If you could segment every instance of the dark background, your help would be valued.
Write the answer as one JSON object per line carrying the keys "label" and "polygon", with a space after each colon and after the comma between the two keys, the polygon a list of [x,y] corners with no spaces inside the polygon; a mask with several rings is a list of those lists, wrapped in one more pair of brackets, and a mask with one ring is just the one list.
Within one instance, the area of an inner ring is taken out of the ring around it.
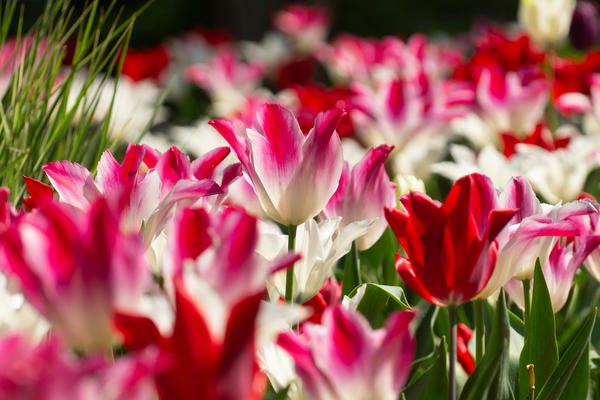
{"label": "dark background", "polygon": [[[416,32],[431,34],[440,32],[459,33],[468,31],[475,22],[482,20],[501,21],[516,21],[518,0],[321,0],[302,3],[327,5],[333,12],[333,35],[337,32],[348,32],[363,36],[382,36],[392,34],[409,35]],[[132,46],[140,48],[158,45],[163,39],[188,31],[194,27],[217,28],[224,29],[238,39],[258,40],[271,26],[271,16],[273,12],[292,2],[283,0],[155,0],[137,22],[132,40]],[[26,21],[32,21],[39,13],[45,4],[45,0],[21,0],[26,9]],[[120,2],[127,12],[132,12],[147,2],[142,0],[121,0]],[[84,7],[85,1],[73,1],[77,7]],[[109,4],[109,0],[103,0],[102,3]]]}

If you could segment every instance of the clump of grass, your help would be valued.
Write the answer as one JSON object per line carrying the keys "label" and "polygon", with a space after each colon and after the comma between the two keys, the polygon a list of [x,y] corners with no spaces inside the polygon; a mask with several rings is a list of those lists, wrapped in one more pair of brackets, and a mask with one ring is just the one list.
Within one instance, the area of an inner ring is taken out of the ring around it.
{"label": "clump of grass", "polygon": [[[0,185],[11,189],[13,203],[18,203],[25,192],[22,175],[43,179],[42,165],[48,162],[66,159],[79,163],[91,169],[96,165],[104,149],[115,144],[108,142],[107,134],[113,103],[102,123],[93,122],[93,116],[104,84],[109,76],[114,76],[118,80],[123,58],[127,48],[135,19],[143,9],[126,18],[117,9],[115,0],[105,9],[100,9],[99,0],[94,0],[77,16],[69,0],[48,1],[42,14],[26,33],[23,28],[23,9],[17,17],[17,0],[8,0],[0,11],[0,46],[14,44],[14,49],[6,61],[0,57],[0,75],[8,80],[8,86],[0,102]],[[68,40],[75,44],[70,65],[65,67]],[[84,79],[79,93],[73,93],[73,83],[75,79]],[[10,30],[16,31],[15,38],[8,38]]]}

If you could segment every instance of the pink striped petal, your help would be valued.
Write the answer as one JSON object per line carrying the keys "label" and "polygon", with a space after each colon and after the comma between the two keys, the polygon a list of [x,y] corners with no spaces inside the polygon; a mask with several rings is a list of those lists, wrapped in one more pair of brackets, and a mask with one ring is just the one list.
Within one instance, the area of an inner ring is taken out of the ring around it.
{"label": "pink striped petal", "polygon": [[94,182],[91,172],[79,164],[66,161],[58,161],[44,165],[43,168],[53,186],[59,195],[60,201],[82,209],[88,208],[91,202],[100,195],[100,193]]}

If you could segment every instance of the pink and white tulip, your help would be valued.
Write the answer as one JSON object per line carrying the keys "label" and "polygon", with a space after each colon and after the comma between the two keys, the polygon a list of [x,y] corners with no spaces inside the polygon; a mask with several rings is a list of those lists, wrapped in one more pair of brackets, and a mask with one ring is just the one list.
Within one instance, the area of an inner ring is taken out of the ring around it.
{"label": "pink and white tulip", "polygon": [[[140,145],[129,145],[123,163],[119,164],[108,150],[104,152],[98,164],[96,177],[81,165],[67,161],[60,161],[46,164],[43,168],[62,202],[84,210],[88,209],[93,201],[100,197],[105,197],[113,208],[121,214],[122,224],[127,230],[139,231],[145,221],[144,233],[147,245],[162,230],[172,216],[174,208],[181,203],[194,202],[203,197],[222,193],[222,189],[239,176],[239,165],[227,167],[220,174],[216,172],[217,167],[230,151],[226,148],[217,148],[191,163],[187,156],[174,147],[163,154],[146,146]],[[212,179],[220,179],[221,187]]]}
{"label": "pink and white tulip", "polygon": [[0,265],[3,270],[16,277],[26,298],[73,346],[84,351],[106,351],[111,345],[113,337],[110,319],[114,309],[129,309],[149,283],[151,275],[144,254],[144,247],[139,235],[123,232],[120,228],[118,219],[105,200],[99,199],[91,204],[89,210],[82,212],[64,204],[49,203],[20,219],[0,235]]}
{"label": "pink and white tulip", "polygon": [[124,399],[141,400],[152,398],[155,394],[151,377],[160,369],[155,349],[150,349],[138,355],[122,357],[111,363],[99,357],[80,359],[68,353],[54,337],[35,346],[25,337],[14,335],[0,339],[0,398],[22,400],[34,399],[45,400],[71,399],[76,400],[95,399],[118,400]]}
{"label": "pink and white tulip", "polygon": [[[595,210],[587,214],[571,218],[572,222],[576,223],[580,230],[581,235],[576,238],[576,246],[582,246],[588,236],[595,236],[600,234],[600,207],[597,202],[589,202],[585,201]],[[588,271],[596,280],[600,281],[600,249],[594,249],[583,262],[584,265]]]}
{"label": "pink and white tulip", "polygon": [[[566,243],[557,242],[551,252],[548,261],[542,268],[551,299],[553,311],[558,312],[565,304],[572,286],[574,276],[577,271],[586,257],[600,245],[600,236],[587,236],[578,241],[577,246],[573,240]],[[504,287],[513,301],[520,307],[524,307],[522,282],[518,280],[512,280]]]}
{"label": "pink and white tulip", "polygon": [[357,125],[362,129],[367,131],[364,138],[369,144],[376,145],[385,143],[395,145],[399,151],[418,134],[426,136],[442,133],[447,129],[447,122],[464,114],[465,108],[473,99],[473,92],[467,85],[454,82],[438,82],[421,73],[413,78],[393,78],[380,83],[375,90],[363,85],[355,85],[356,96],[353,100],[357,109],[363,112],[354,112]]}
{"label": "pink and white tulip", "polygon": [[267,279],[273,273],[290,265],[301,257],[297,255],[285,253],[270,262],[256,253],[259,236],[256,218],[249,215],[240,209],[228,208],[219,213],[210,213],[200,208],[183,209],[176,215],[170,232],[168,253],[165,261],[166,289],[172,295],[171,278],[182,279],[187,290],[209,322],[212,330],[217,336],[225,331],[226,315],[235,305],[246,298],[263,294],[266,289]]}
{"label": "pink and white tulip", "polygon": [[327,219],[338,216],[342,217],[341,227],[345,226],[353,222],[369,219],[375,220],[365,235],[357,239],[358,250],[365,250],[371,247],[383,233],[387,226],[383,210],[385,206],[393,207],[396,201],[395,184],[391,182],[385,170],[385,161],[393,148],[385,144],[369,151],[361,161],[350,169],[348,163],[345,163],[338,188],[327,204],[322,213]]}
{"label": "pink and white tulip", "polygon": [[575,202],[557,206],[543,205],[538,200],[529,183],[522,176],[512,179],[499,197],[500,203],[506,208],[513,208],[519,210],[498,237],[498,243],[499,249],[495,269],[485,288],[480,294],[479,298],[486,298],[491,296],[512,278],[523,280],[532,278],[536,261],[539,257],[543,266],[547,261],[552,249],[560,237],[573,237],[580,234],[580,229],[570,219],[576,217],[586,215],[595,210],[585,202]]}
{"label": "pink and white tulip", "polygon": [[322,325],[306,324],[301,335],[290,332],[282,333],[277,343],[291,355],[295,362],[296,372],[301,379],[305,390],[312,398],[323,400],[340,400],[347,399],[368,400],[393,400],[397,399],[407,379],[415,349],[415,338],[408,326],[414,317],[413,312],[404,312],[393,314],[382,329],[373,331],[364,317],[357,312],[346,310],[340,305],[329,309],[324,313]]}
{"label": "pink and white tulip", "polygon": [[508,131],[523,135],[532,131],[540,120],[542,116],[548,100],[548,83],[534,72],[523,72],[519,73],[511,71],[505,72],[493,67],[482,70],[476,89],[477,104],[481,107],[484,119],[494,127],[497,133]]}
{"label": "pink and white tulip", "polygon": [[246,95],[250,94],[257,88],[264,73],[264,67],[256,63],[247,64],[241,60],[233,49],[228,47],[223,47],[218,50],[207,63],[189,66],[185,71],[187,78],[207,91],[213,102],[213,111],[219,116],[225,117],[242,106]]}
{"label": "pink and white tulip", "polygon": [[211,121],[211,125],[226,139],[241,161],[246,178],[253,187],[266,214],[275,221],[285,225],[298,225],[317,215],[325,206],[337,188],[343,165],[341,140],[335,130],[344,114],[342,110],[336,109],[319,114],[315,121],[315,125],[305,138],[297,121],[291,112],[279,105],[267,104],[259,111],[256,129],[235,129],[229,121],[221,120]]}
{"label": "pink and white tulip", "polygon": [[301,4],[293,4],[276,13],[273,21],[276,28],[280,31],[291,37],[300,50],[309,53],[321,46],[325,40],[329,29],[330,21],[330,13],[328,9],[316,6],[313,7]]}

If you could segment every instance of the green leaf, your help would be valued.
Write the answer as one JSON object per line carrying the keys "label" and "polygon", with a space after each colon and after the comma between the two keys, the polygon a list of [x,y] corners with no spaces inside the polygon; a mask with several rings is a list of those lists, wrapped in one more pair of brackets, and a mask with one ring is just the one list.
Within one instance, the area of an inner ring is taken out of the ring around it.
{"label": "green leaf", "polygon": [[540,264],[539,258],[535,266],[532,298],[531,305],[530,320],[525,328],[527,332],[524,346],[519,361],[519,399],[526,399],[529,393],[529,375],[526,366],[530,364],[534,364],[537,387],[542,387],[557,364],[559,357],[555,326],[555,322],[551,299]]}
{"label": "green leaf", "polygon": [[568,382],[560,398],[562,400],[575,400],[580,399],[584,400],[587,398],[588,394],[590,379],[589,349],[589,344],[588,344],[574,370],[571,378]]}
{"label": "green leaf", "polygon": [[460,397],[461,400],[489,399],[515,399],[508,378],[510,333],[510,328],[505,299],[504,291],[502,289],[498,298],[490,339],[487,344],[485,353],[481,361],[477,366],[465,384]]}
{"label": "green leaf", "polygon": [[[419,310],[418,319],[415,324],[416,328],[417,346],[415,354],[415,360],[417,360],[428,357],[435,351],[435,347],[433,327],[439,308],[431,303],[422,302],[417,306]],[[425,310],[424,307],[428,307]]]}
{"label": "green leaf", "polygon": [[343,282],[342,289],[342,296],[347,295],[354,289],[361,284],[360,269],[360,262],[358,254],[358,251],[355,240],[354,242],[353,240],[350,251],[345,257]]}
{"label": "green leaf", "polygon": [[381,315],[383,309],[390,299],[392,302],[393,308],[398,310],[403,309],[410,308],[405,298],[403,289],[398,286],[381,285],[373,283],[365,283],[360,286],[355,288],[349,295],[350,298],[354,297],[360,289],[364,287],[365,292],[357,308],[369,321],[372,326],[381,325],[376,322],[384,322],[377,320]]}
{"label": "green leaf", "polygon": [[436,352],[430,356],[427,362],[427,366],[424,371],[420,366],[412,375],[413,377],[405,389],[403,393],[408,399],[417,399],[422,400],[439,399],[441,394],[447,392],[447,360],[446,362],[447,346],[443,337]]}
{"label": "green leaf", "polygon": [[508,310],[508,313],[511,326],[516,332],[523,336],[525,328],[525,325],[523,320],[518,316],[512,312],[513,311]]}
{"label": "green leaf", "polygon": [[360,253],[361,271],[368,281],[389,285],[398,285],[401,281],[395,267],[395,258],[399,247],[398,240],[388,226],[378,241],[370,248]]}
{"label": "green leaf", "polygon": [[581,323],[579,328],[571,343],[562,355],[558,364],[537,396],[536,400],[560,399],[568,385],[579,365],[580,360],[584,357],[584,353],[589,352],[589,344],[597,313],[597,309],[593,309],[586,319]]}

